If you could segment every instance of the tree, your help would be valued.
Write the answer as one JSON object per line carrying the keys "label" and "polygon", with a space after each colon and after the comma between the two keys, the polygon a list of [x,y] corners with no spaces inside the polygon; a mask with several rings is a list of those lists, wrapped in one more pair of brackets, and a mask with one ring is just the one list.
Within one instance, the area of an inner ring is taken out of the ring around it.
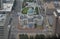
{"label": "tree", "polygon": [[45,39],[45,37],[42,33],[41,35],[36,35],[35,39]]}
{"label": "tree", "polygon": [[25,2],[22,3],[22,8],[26,7],[25,6]]}
{"label": "tree", "polygon": [[37,25],[35,22],[35,27],[36,29]]}
{"label": "tree", "polygon": [[45,39],[45,37],[42,33],[40,36],[39,34],[39,38],[41,39]]}
{"label": "tree", "polygon": [[58,39],[60,39],[60,35],[58,35]]}
{"label": "tree", "polygon": [[49,36],[45,39],[51,39],[53,38]]}
{"label": "tree", "polygon": [[24,36],[24,39],[28,39],[28,35],[26,33]]}
{"label": "tree", "polygon": [[45,39],[58,39],[56,35],[51,35],[53,36],[49,36]]}
{"label": "tree", "polygon": [[24,34],[20,34],[19,37],[19,39],[24,39]]}
{"label": "tree", "polygon": [[39,35],[37,34],[35,37],[35,39],[39,39]]}
{"label": "tree", "polygon": [[57,36],[55,35],[51,36],[54,38],[52,39],[57,39]]}
{"label": "tree", "polygon": [[29,0],[25,0],[22,2],[27,2]]}
{"label": "tree", "polygon": [[34,2],[34,0],[28,0],[28,2]]}
{"label": "tree", "polygon": [[30,36],[30,39],[34,39],[33,36]]}
{"label": "tree", "polygon": [[35,8],[36,14],[39,14],[38,9],[38,7]]}
{"label": "tree", "polygon": [[20,34],[19,37],[19,39],[28,39],[28,35],[27,34],[23,35],[25,34]]}

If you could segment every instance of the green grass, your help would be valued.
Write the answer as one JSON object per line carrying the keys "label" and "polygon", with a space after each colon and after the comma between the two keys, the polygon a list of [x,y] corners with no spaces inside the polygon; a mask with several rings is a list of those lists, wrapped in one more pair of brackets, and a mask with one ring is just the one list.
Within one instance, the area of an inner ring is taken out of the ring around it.
{"label": "green grass", "polygon": [[22,13],[23,14],[27,14],[29,8],[28,7],[24,7],[26,8],[23,8]]}

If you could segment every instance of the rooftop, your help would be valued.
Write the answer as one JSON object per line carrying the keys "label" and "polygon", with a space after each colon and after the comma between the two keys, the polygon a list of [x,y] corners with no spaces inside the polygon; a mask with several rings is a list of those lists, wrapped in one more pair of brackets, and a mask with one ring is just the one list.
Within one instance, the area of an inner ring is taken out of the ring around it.
{"label": "rooftop", "polygon": [[53,3],[54,2],[51,2],[46,4],[48,9],[55,9],[55,7]]}
{"label": "rooftop", "polygon": [[7,14],[0,14],[0,26],[4,26],[6,20]]}
{"label": "rooftop", "polygon": [[3,3],[3,8],[4,9],[0,10],[1,11],[7,12],[5,11],[10,12],[11,11],[14,3],[14,0],[11,2],[13,3],[10,3],[6,2],[8,3]]}
{"label": "rooftop", "polygon": [[1,10],[0,11],[7,11],[7,12],[11,11],[13,4],[9,3],[3,3],[3,9]]}

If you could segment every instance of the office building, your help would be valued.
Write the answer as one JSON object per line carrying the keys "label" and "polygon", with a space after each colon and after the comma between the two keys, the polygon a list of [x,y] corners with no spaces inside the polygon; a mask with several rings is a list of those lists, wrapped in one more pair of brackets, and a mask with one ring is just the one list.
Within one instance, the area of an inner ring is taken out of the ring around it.
{"label": "office building", "polygon": [[[0,6],[1,4],[0,9],[1,7],[0,12],[0,39],[8,39],[9,31],[8,26],[10,18],[10,13],[11,13],[14,2],[14,0],[11,1],[13,2],[9,3],[8,0],[6,1],[8,2],[2,2],[5,0],[0,0]],[[3,6],[3,7],[2,8],[2,6]]]}
{"label": "office building", "polygon": [[8,31],[4,28],[6,28],[6,24],[5,26],[6,22],[7,14],[0,14],[0,39],[5,39],[4,35],[5,37],[5,34],[6,31]]}
{"label": "office building", "polygon": [[56,18],[55,23],[55,30],[56,28],[55,32],[56,34],[60,34],[60,9],[56,9],[54,12],[55,20]]}

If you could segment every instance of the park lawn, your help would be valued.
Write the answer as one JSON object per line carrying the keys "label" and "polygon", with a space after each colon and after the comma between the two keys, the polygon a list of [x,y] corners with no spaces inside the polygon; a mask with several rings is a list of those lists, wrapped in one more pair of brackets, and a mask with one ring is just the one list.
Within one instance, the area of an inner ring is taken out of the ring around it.
{"label": "park lawn", "polygon": [[27,14],[29,8],[28,7],[24,7],[26,8],[23,8],[22,13],[23,14]]}
{"label": "park lawn", "polygon": [[43,26],[39,25],[37,25],[37,29],[39,29],[43,30],[44,29]]}

